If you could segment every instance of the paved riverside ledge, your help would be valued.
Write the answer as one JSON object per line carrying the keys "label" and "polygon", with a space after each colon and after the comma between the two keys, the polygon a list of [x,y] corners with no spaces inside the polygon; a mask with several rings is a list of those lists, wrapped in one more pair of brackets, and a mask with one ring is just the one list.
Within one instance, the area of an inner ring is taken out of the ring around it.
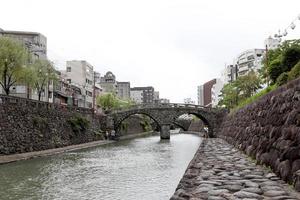
{"label": "paved riverside ledge", "polygon": [[[58,148],[52,149],[46,149],[48,150],[30,152],[18,154],[6,155],[0,156],[0,164],[4,164],[18,161],[23,160],[25,160],[40,157],[49,156],[66,152],[74,151],[98,146],[104,145],[116,142],[118,141],[110,140],[98,140],[100,141],[95,141],[87,143],[85,143]],[[143,132],[145,133],[140,133],[123,136],[120,137],[120,140],[124,140],[131,139],[139,137],[141,137],[152,134],[152,132]]]}
{"label": "paved riverside ledge", "polygon": [[242,199],[246,200],[257,200],[264,199],[269,200],[300,199],[300,194],[270,171],[266,168],[258,165],[244,154],[223,140],[216,138],[211,139],[204,139],[193,159],[190,163],[173,196],[172,195],[171,200],[238,200]]}

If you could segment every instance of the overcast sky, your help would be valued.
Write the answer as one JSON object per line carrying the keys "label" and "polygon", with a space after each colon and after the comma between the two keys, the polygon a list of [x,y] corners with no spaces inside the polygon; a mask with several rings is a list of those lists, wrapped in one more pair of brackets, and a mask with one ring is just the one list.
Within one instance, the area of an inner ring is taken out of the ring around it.
{"label": "overcast sky", "polygon": [[[230,64],[237,55],[242,51],[253,48],[263,48],[265,39],[269,36],[286,27],[300,14],[300,0],[253,0],[249,1],[241,0],[114,0],[0,0],[1,9],[0,14],[0,28],[7,30],[33,31],[43,33],[48,39],[48,58],[55,62],[58,69],[65,69],[65,60],[86,60],[90,63],[102,74],[111,71],[116,75],[118,81],[130,81],[132,86],[152,86],[160,92],[160,97],[169,99],[173,102],[182,102],[184,98],[190,97],[196,101],[197,95],[197,86],[213,78],[219,77],[226,63]],[[300,38],[300,23],[298,19],[296,29],[290,32],[287,38]]]}

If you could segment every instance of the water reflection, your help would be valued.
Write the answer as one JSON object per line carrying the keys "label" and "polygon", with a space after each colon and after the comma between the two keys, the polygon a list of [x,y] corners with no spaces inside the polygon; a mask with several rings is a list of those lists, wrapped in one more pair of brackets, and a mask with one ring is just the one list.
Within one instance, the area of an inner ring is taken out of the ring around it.
{"label": "water reflection", "polygon": [[155,136],[135,139],[81,151],[67,153],[49,157],[18,162],[0,166],[0,199],[28,199],[32,200],[39,199],[110,199],[116,200],[120,199],[137,200],[169,199],[173,193],[188,164],[192,158],[201,141],[197,136],[181,134],[172,135],[171,141],[161,141],[159,137]]}

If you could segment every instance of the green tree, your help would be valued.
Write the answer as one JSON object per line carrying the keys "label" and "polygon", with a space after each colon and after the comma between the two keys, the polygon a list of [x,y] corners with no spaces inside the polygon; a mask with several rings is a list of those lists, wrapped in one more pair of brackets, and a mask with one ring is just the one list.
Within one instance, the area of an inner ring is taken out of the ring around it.
{"label": "green tree", "polygon": [[11,87],[20,80],[23,74],[24,70],[23,70],[28,60],[28,58],[29,54],[21,43],[5,37],[0,37],[0,83],[1,87],[5,90],[6,95],[9,95]]}
{"label": "green tree", "polygon": [[286,50],[283,54],[282,59],[282,64],[284,72],[287,72],[291,70],[300,60],[300,46],[292,46]]}
{"label": "green tree", "polygon": [[261,88],[261,84],[262,82],[260,78],[258,77],[254,71],[250,71],[247,75],[238,77],[238,78],[236,81],[236,87],[239,89],[240,93],[240,98],[245,99],[250,97],[254,94],[255,94],[257,90]]}
{"label": "green tree", "polygon": [[50,61],[46,60],[35,60],[30,69],[28,73],[33,73],[32,79],[34,86],[34,87],[37,91],[38,95],[38,99],[40,102],[42,92],[46,89],[44,88],[49,85],[52,80],[54,84],[58,79],[54,67]]}
{"label": "green tree", "polygon": [[241,76],[236,80],[231,83],[225,85],[221,91],[221,100],[218,105],[220,106],[224,106],[230,109],[236,107],[239,103],[239,102],[243,101],[248,98],[255,94],[257,90],[261,88],[261,81],[260,77],[258,77],[254,71],[250,71],[247,75]]}
{"label": "green tree", "polygon": [[237,88],[235,82],[231,83],[229,83],[224,86],[221,91],[221,99],[218,104],[220,106],[225,106],[225,107],[230,109],[236,106],[238,102],[238,100],[239,88]]}
{"label": "green tree", "polygon": [[288,74],[288,80],[293,80],[299,77],[300,77],[300,60],[291,70]]}
{"label": "green tree", "polygon": [[108,94],[101,95],[97,97],[97,102],[96,100],[97,105],[101,107],[105,112],[109,112],[113,110],[125,108],[128,108],[134,105],[135,104],[133,101],[129,100],[124,100],[117,98],[114,94],[110,93],[106,93]]}
{"label": "green tree", "polygon": [[300,40],[287,40],[282,43],[278,48],[271,50],[269,50],[267,55],[268,59],[263,59],[264,66],[267,70],[267,74],[272,84],[275,84],[277,79],[283,72],[287,72],[290,71],[293,66],[299,61],[300,57]]}

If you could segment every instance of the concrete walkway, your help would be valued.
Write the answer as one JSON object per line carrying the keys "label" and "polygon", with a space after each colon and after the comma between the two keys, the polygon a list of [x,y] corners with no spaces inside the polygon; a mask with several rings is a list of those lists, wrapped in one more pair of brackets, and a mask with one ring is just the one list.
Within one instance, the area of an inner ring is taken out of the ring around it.
{"label": "concrete walkway", "polygon": [[[89,148],[93,147],[112,143],[117,142],[113,140],[100,140],[98,141],[97,141],[86,143],[76,145],[72,145],[64,147],[39,151],[25,153],[9,155],[0,156],[0,164],[4,164],[12,162],[40,157],[48,156],[62,153],[72,151]],[[153,132],[144,132],[146,133],[141,133],[128,135],[120,137],[120,140],[132,139],[138,137],[147,136],[145,135],[149,135]]]}
{"label": "concrete walkway", "polygon": [[267,199],[266,200],[300,199],[300,195],[293,188],[282,181],[273,173],[264,167],[256,165],[255,162],[226,142],[221,139],[204,139],[199,149],[195,155],[179,184],[174,195],[171,198],[171,200],[236,200],[244,199],[253,200]]}

